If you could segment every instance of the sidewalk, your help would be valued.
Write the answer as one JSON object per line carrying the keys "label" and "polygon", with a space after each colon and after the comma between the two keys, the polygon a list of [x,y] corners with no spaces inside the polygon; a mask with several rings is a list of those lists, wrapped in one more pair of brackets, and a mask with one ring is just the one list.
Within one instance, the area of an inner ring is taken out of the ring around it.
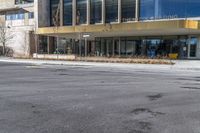
{"label": "sidewalk", "polygon": [[114,63],[109,63],[91,62],[71,61],[66,61],[48,60],[44,60],[26,59],[16,59],[10,58],[0,57],[0,62],[18,63],[42,65],[65,65],[82,66],[86,66],[103,67],[112,67],[119,68],[142,69],[156,69],[179,70],[191,70],[200,71],[200,60],[175,60],[172,62],[176,64],[172,65],[156,64],[132,64]]}

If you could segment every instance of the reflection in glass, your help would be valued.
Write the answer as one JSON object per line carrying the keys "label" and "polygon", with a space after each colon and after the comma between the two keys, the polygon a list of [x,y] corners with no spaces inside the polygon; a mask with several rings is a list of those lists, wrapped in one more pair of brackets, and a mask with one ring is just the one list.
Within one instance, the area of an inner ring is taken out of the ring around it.
{"label": "reflection in glass", "polygon": [[106,15],[105,13],[106,17],[106,23],[114,22],[118,22],[118,0],[105,0],[105,5]]}
{"label": "reflection in glass", "polygon": [[58,19],[60,18],[59,15],[59,1],[61,0],[51,0],[50,3],[50,17],[51,15],[50,24],[51,26],[55,26],[58,25],[60,20]]}
{"label": "reflection in glass", "polygon": [[77,24],[86,24],[87,20],[87,0],[77,0],[77,4],[76,15],[77,13],[76,20]]}
{"label": "reflection in glass", "polygon": [[200,16],[200,1],[198,0],[141,0],[140,3],[140,19],[143,20],[163,19],[168,19],[181,18],[196,17]]}
{"label": "reflection in glass", "polygon": [[63,19],[63,24],[66,25],[72,25],[72,0],[65,0],[63,1],[64,5],[63,10],[64,11],[63,16],[64,14]]}
{"label": "reflection in glass", "polygon": [[192,37],[191,39],[190,37],[190,57],[196,57],[196,52],[198,40],[196,37]]}
{"label": "reflection in glass", "polygon": [[135,12],[136,0],[122,0],[121,3],[122,8],[121,6],[122,15],[122,22],[133,21],[135,20]]}
{"label": "reflection in glass", "polygon": [[102,21],[102,0],[91,0],[90,7],[91,5],[90,10],[90,18],[91,20],[90,19],[91,24],[97,23],[101,23]]}

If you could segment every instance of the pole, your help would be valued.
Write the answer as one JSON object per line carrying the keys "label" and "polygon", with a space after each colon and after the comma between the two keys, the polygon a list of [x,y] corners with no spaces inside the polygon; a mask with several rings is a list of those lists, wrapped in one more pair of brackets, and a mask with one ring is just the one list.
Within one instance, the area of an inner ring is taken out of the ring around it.
{"label": "pole", "polygon": [[85,58],[87,55],[87,38],[85,38]]}
{"label": "pole", "polygon": [[82,53],[81,52],[81,33],[79,33],[79,55],[80,57]]}

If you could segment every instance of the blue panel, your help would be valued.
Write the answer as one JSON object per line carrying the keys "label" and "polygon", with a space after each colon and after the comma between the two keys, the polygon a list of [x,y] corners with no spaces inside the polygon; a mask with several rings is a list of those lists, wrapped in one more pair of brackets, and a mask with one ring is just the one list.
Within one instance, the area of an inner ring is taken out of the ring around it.
{"label": "blue panel", "polygon": [[147,20],[162,19],[166,19],[181,18],[196,17],[200,16],[200,1],[198,0],[141,0],[140,3],[140,19],[143,20]]}

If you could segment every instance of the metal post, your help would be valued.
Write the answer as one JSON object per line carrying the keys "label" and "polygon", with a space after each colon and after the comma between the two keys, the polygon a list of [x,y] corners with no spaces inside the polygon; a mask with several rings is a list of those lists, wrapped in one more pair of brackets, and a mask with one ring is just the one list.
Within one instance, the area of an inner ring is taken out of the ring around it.
{"label": "metal post", "polygon": [[60,26],[63,26],[63,19],[64,13],[63,15],[64,10],[63,7],[64,7],[63,3],[64,5],[63,0],[60,0]]}
{"label": "metal post", "polygon": [[121,0],[118,0],[118,23],[121,23]]}
{"label": "metal post", "polygon": [[105,0],[102,0],[102,23],[105,24]]}
{"label": "metal post", "polygon": [[121,56],[121,38],[119,38],[119,56]]}
{"label": "metal post", "polygon": [[81,33],[79,33],[79,56],[81,57],[82,52],[81,49]]}
{"label": "metal post", "polygon": [[51,37],[47,36],[47,53],[50,54],[50,38]]}
{"label": "metal post", "polygon": [[115,39],[113,37],[112,41],[112,45],[114,46],[112,48],[113,50],[112,49],[113,57],[115,56]]}
{"label": "metal post", "polygon": [[38,35],[35,34],[34,37],[35,35],[35,46],[36,54],[38,54],[38,43],[39,39]]}
{"label": "metal post", "polygon": [[72,7],[73,5],[72,10],[73,22],[73,26],[75,26],[77,22],[76,21],[77,16],[76,15],[76,0],[71,1],[73,2]]}
{"label": "metal post", "polygon": [[58,60],[58,53],[59,55],[58,51],[59,53],[58,46],[59,40],[59,36],[57,36],[57,37],[56,50],[57,58]]}
{"label": "metal post", "polygon": [[85,38],[85,58],[87,55],[87,38]]}
{"label": "metal post", "polygon": [[[189,41],[188,45],[187,54],[187,58],[190,58],[190,51],[191,41],[191,37],[189,35],[189,39],[188,43]],[[182,50],[184,54],[185,52],[184,46],[182,49],[184,50]]]}
{"label": "metal post", "polygon": [[87,25],[91,24],[90,23],[90,0],[87,0]]}
{"label": "metal post", "polygon": [[87,38],[91,37],[90,36],[89,34],[85,34],[86,35],[83,35],[84,40],[85,38],[85,46],[84,44],[85,48],[85,56],[87,56]]}

